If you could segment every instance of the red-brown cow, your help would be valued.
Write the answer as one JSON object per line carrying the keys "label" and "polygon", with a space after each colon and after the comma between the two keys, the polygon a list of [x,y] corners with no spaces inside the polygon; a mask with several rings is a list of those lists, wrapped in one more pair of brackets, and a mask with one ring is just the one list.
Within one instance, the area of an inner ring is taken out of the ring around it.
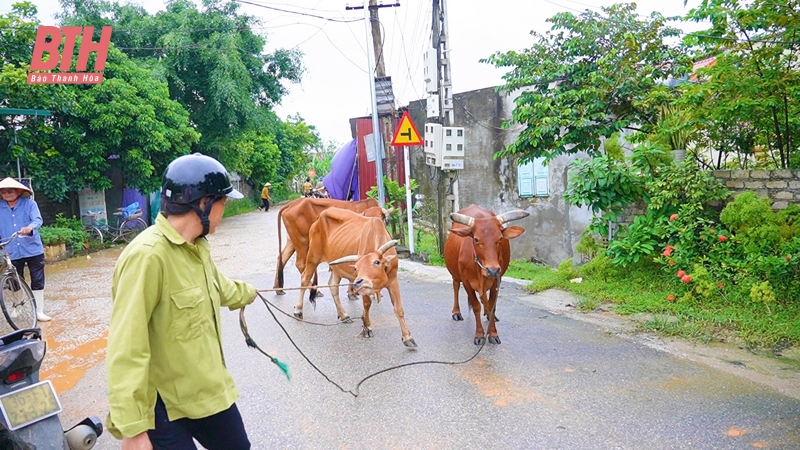
{"label": "red-brown cow", "polygon": [[332,199],[310,198],[300,198],[283,207],[278,214],[278,224],[279,250],[282,242],[281,225],[283,221],[288,237],[286,246],[279,252],[275,279],[273,288],[278,289],[275,294],[282,295],[286,292],[281,290],[284,286],[284,267],[292,255],[297,252],[296,262],[295,264],[299,272],[303,273],[305,266],[305,258],[308,251],[308,235],[310,227],[317,219],[322,211],[332,207],[346,209],[358,212],[362,212],[371,207],[379,207],[377,200],[371,198],[360,201],[347,201]]}
{"label": "red-brown cow", "polygon": [[454,303],[452,314],[453,320],[462,320],[459,304],[459,285],[463,284],[468,296],[470,306],[475,316],[476,327],[474,341],[475,345],[483,345],[486,341],[485,333],[481,321],[481,305],[489,319],[489,343],[501,344],[497,333],[494,314],[500,281],[510,262],[510,240],[524,234],[524,228],[517,226],[504,227],[505,223],[527,217],[530,213],[520,210],[511,211],[498,215],[477,205],[471,205],[449,216],[454,223],[447,238],[444,249],[445,264],[453,279]]}
{"label": "red-brown cow", "polygon": [[[302,318],[303,299],[305,289],[322,261],[328,261],[332,271],[331,284],[338,286],[331,288],[339,319],[344,321],[350,319],[340,303],[338,285],[342,277],[350,280],[356,293],[362,296],[364,310],[361,337],[373,337],[369,312],[372,301],[371,296],[386,287],[400,325],[402,341],[406,347],[417,347],[405,322],[397,277],[398,265],[397,253],[394,247],[398,242],[391,239],[382,220],[378,218],[368,217],[346,210],[331,208],[321,213],[318,220],[311,226],[309,233],[309,248],[302,278],[299,298],[294,311],[295,317]],[[316,295],[312,287],[310,294],[311,299]]]}

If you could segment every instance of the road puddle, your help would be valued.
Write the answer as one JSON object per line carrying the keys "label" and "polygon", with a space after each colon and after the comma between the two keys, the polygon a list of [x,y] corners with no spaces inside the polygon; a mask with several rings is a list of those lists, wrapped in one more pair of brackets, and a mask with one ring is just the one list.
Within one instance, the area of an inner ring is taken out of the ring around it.
{"label": "road puddle", "polygon": [[47,353],[41,369],[40,378],[51,380],[57,392],[61,394],[75,386],[88,370],[104,362],[111,307],[111,282],[114,266],[122,248],[114,248],[91,254],[89,258],[80,256],[46,266],[45,312],[54,319],[50,322],[40,324],[43,336],[47,344]]}

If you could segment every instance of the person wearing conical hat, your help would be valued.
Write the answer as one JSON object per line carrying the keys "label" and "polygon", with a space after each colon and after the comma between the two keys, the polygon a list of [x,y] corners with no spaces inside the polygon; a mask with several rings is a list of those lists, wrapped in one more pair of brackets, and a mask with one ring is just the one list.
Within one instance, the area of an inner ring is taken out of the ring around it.
{"label": "person wearing conical hat", "polygon": [[262,209],[266,212],[269,210],[271,198],[269,192],[270,187],[271,183],[267,182],[264,186],[261,193],[262,205],[257,209]]}
{"label": "person wearing conical hat", "polygon": [[28,267],[31,289],[35,299],[38,321],[43,322],[52,320],[44,312],[45,259],[44,254],[44,248],[38,230],[42,225],[43,221],[37,203],[30,197],[32,193],[31,189],[13,178],[9,177],[0,181],[0,236],[5,239],[18,232],[21,237],[12,241],[7,247],[13,264],[20,276],[24,278],[24,267]]}

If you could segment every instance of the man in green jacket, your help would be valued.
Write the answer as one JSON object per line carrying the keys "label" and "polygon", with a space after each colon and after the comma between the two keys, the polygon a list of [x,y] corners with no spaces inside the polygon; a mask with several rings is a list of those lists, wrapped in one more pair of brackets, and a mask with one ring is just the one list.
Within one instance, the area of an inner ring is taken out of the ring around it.
{"label": "man in green jacket", "polygon": [[245,450],[251,448],[241,417],[235,404],[238,394],[231,376],[226,368],[221,345],[220,308],[239,309],[252,302],[256,295],[255,286],[221,275],[210,256],[210,246],[205,236],[214,232],[223,215],[226,198],[242,198],[242,194],[232,187],[226,169],[215,159],[198,153],[177,158],[167,167],[162,184],[161,211],[155,224],[140,234],[123,251],[115,267],[112,289],[113,306],[106,357],[110,411],[107,423],[109,431],[122,442],[122,450],[146,449],[195,450],[194,438],[209,450]]}

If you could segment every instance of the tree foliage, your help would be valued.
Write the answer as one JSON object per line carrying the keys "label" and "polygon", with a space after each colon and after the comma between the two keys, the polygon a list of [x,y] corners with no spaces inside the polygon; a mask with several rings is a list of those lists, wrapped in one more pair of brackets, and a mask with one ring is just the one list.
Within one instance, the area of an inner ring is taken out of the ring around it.
{"label": "tree foliage", "polygon": [[[19,3],[2,20],[16,32],[0,34],[0,47],[13,49],[4,54],[4,64],[0,79],[0,98],[4,98],[2,106],[17,108],[51,110],[52,116],[46,119],[27,117],[21,120],[7,116],[1,118],[4,129],[0,135],[0,152],[6,152],[6,162],[19,158],[26,175],[36,178],[36,187],[55,200],[63,199],[70,192],[88,187],[103,189],[111,186],[108,169],[115,167],[121,170],[126,185],[148,192],[156,189],[167,163],[177,156],[187,153],[200,136],[190,125],[188,115],[181,105],[169,99],[167,83],[155,79],[112,45],[109,51],[103,83],[95,85],[27,85],[26,78],[35,37],[35,8],[29,3]],[[5,169],[6,175],[14,174],[7,165]]]}
{"label": "tree foliage", "polygon": [[230,169],[256,182],[289,180],[301,169],[305,152],[320,141],[315,129],[298,117],[282,120],[271,110],[287,92],[284,82],[298,82],[303,71],[299,52],[282,50],[264,54],[265,38],[252,30],[257,20],[237,13],[238,5],[227,1],[206,1],[201,11],[189,0],[170,1],[166,10],[150,16],[142,7],[98,0],[63,0],[62,25],[94,25],[97,42],[102,26],[114,26],[112,44],[101,85],[27,85],[26,78],[38,25],[35,6],[27,2],[15,4],[11,12],[0,16],[0,107],[51,110],[51,118],[0,117],[0,158],[2,175],[16,175],[17,156],[26,175],[36,177],[37,189],[43,189],[50,198],[58,199],[85,187],[110,188],[109,169],[121,170],[126,185],[150,192],[157,187],[166,164],[177,155],[198,151],[218,158]]}
{"label": "tree foliage", "polygon": [[104,172],[113,167],[123,171],[126,186],[153,193],[160,185],[163,171],[171,160],[190,151],[192,144],[198,141],[199,135],[190,124],[188,114],[179,104],[169,98],[167,84],[149,76],[147,71],[138,66],[120,51],[112,47],[109,52],[102,84],[88,86],[75,86],[77,105],[72,114],[59,119],[52,141],[58,150],[36,161],[42,174],[48,181],[68,174],[67,190],[77,190],[87,186],[97,190],[110,188],[112,184]]}
{"label": "tree foliage", "polygon": [[[263,53],[267,40],[252,29],[259,25],[258,20],[250,16],[238,14],[239,3],[206,0],[202,11],[191,0],[177,0],[168,3],[165,11],[151,15],[139,6],[92,0],[62,0],[65,12],[62,17],[64,23],[96,24],[95,33],[99,33],[100,26],[113,24],[115,28],[113,42],[130,57],[151,70],[153,75],[168,82],[170,96],[188,110],[192,123],[201,134],[200,140],[193,146],[193,150],[219,158],[222,162],[245,175],[264,170],[264,164],[254,168],[236,149],[251,153],[258,152],[257,161],[271,155],[267,144],[260,135],[281,122],[270,110],[288,92],[282,82],[298,82],[303,72],[300,53],[295,50],[278,49],[272,53]],[[274,177],[277,172],[261,174]],[[291,153],[298,149],[288,148]]]}
{"label": "tree foliage", "polygon": [[800,25],[799,3],[794,0],[757,0],[747,3],[736,0],[704,0],[687,14],[687,20],[711,22],[710,28],[687,35],[686,43],[698,49],[701,53],[716,58],[714,63],[698,71],[699,82],[689,87],[683,102],[693,110],[697,121],[708,125],[704,143],[725,153],[738,153],[739,159],[762,150],[773,167],[786,168],[800,167],[800,159],[793,155],[800,141],[800,62],[798,58]]}
{"label": "tree foliage", "polygon": [[658,120],[656,107],[667,99],[670,88],[661,83],[671,77],[680,77],[688,71],[691,62],[679,43],[669,44],[668,40],[679,35],[680,30],[667,25],[669,19],[656,12],[643,20],[635,13],[635,4],[618,4],[602,8],[602,12],[586,11],[577,16],[568,12],[560,13],[547,20],[554,25],[546,34],[530,33],[537,41],[533,46],[520,52],[496,53],[484,61],[511,70],[504,76],[505,84],[500,88],[509,93],[521,90],[513,112],[513,121],[525,126],[518,139],[498,156],[520,155],[523,162],[535,157],[547,158],[584,151],[592,155],[598,155],[602,139],[624,130],[639,130],[650,132]]}

